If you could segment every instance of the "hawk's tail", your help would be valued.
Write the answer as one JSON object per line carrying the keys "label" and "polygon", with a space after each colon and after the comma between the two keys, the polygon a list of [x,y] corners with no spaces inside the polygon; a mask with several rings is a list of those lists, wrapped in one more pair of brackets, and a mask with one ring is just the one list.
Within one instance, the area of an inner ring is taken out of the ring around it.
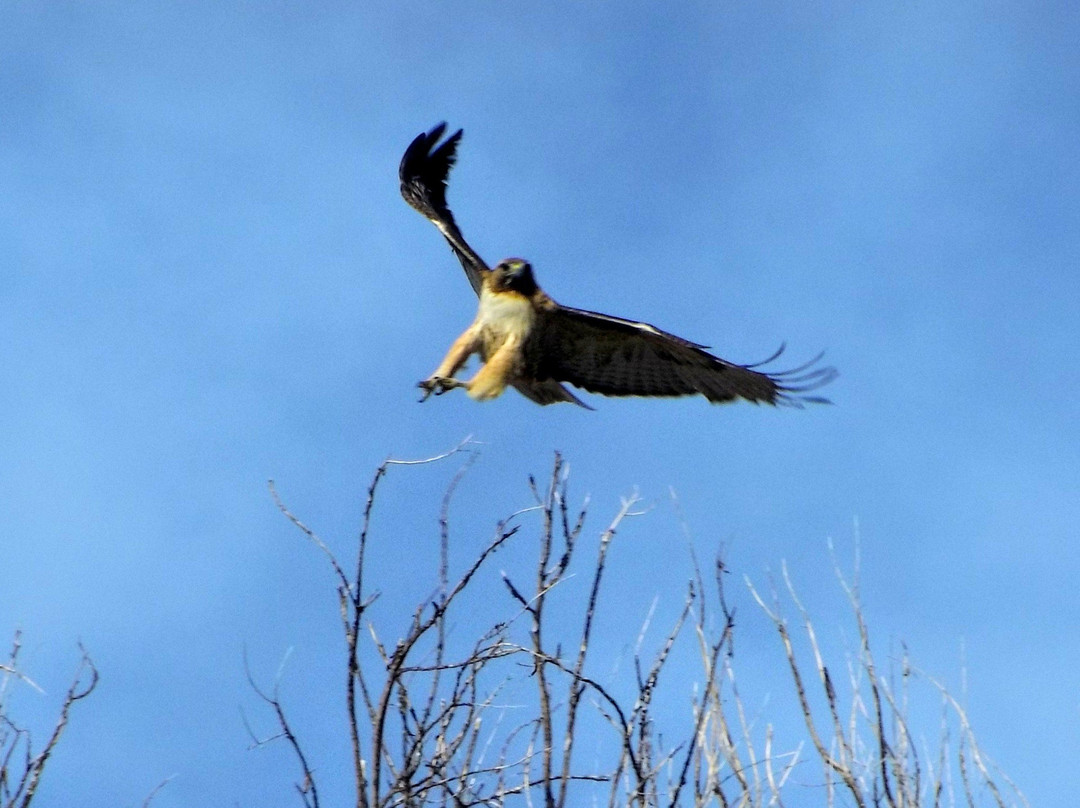
{"label": "hawk's tail", "polygon": [[583,402],[556,380],[550,379],[542,381],[519,381],[513,384],[514,388],[523,395],[539,405],[546,405],[562,402],[573,403],[586,409],[590,410],[594,409]]}

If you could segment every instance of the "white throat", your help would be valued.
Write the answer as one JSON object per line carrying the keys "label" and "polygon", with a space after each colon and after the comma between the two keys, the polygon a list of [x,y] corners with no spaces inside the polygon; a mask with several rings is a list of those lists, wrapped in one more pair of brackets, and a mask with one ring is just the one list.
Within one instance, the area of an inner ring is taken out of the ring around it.
{"label": "white throat", "polygon": [[519,294],[513,293],[494,294],[484,287],[480,297],[477,319],[481,325],[503,334],[521,334],[530,330],[535,320],[535,311],[530,301]]}

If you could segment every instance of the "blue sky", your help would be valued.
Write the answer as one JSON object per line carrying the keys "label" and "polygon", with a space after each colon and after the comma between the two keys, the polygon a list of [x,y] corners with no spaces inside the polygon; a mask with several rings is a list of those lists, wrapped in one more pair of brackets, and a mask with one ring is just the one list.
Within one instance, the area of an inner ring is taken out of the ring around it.
{"label": "blue sky", "polygon": [[[691,568],[680,519],[705,558],[723,542],[731,567],[760,581],[785,558],[826,634],[848,625],[829,565],[828,536],[849,557],[859,522],[864,602],[882,654],[903,640],[920,667],[960,687],[982,746],[1039,806],[1079,790],[1080,550],[1080,366],[1071,347],[1080,339],[1080,11],[1068,4],[979,3],[343,4],[103,3],[7,3],[0,11],[0,231],[7,259],[0,273],[0,492],[0,634],[23,628],[26,670],[58,698],[83,641],[103,671],[100,691],[80,708],[41,789],[42,805],[137,805],[162,777],[177,775],[154,805],[255,804],[292,799],[284,749],[249,752],[238,709],[258,715],[243,678],[242,650],[268,678],[293,647],[284,685],[328,771],[339,751],[336,609],[325,565],[276,511],[265,486],[272,477],[289,507],[345,555],[355,535],[370,474],[385,457],[429,457],[471,435],[484,445],[455,502],[465,553],[502,517],[529,502],[526,475],[545,473],[557,448],[570,460],[573,492],[591,495],[593,536],[635,487],[654,508],[618,536],[619,614],[609,636],[633,638],[651,599],[676,609]],[[785,339],[796,362],[824,348],[843,376],[829,390],[837,406],[795,410],[590,397],[595,413],[567,406],[539,408],[512,393],[483,406],[455,394],[417,405],[415,388],[474,314],[475,299],[440,236],[398,197],[396,165],[410,138],[443,118],[466,131],[448,196],[467,238],[490,262],[511,254],[531,259],[541,286],[562,303],[650,321],[744,363],[765,357]],[[382,587],[406,604],[435,546],[438,502],[456,464],[392,473],[383,503]],[[747,619],[742,675],[766,691],[781,661],[766,625]],[[44,720],[53,702],[23,692],[20,710]],[[506,570],[529,564],[525,543],[498,561]]]}

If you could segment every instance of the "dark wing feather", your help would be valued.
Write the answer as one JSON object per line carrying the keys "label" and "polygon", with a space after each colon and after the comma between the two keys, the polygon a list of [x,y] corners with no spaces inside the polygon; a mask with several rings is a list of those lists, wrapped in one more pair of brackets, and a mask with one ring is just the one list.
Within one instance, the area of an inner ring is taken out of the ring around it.
{"label": "dark wing feather", "polygon": [[417,136],[406,150],[400,163],[399,174],[402,195],[409,204],[432,222],[442,233],[460,262],[474,291],[479,297],[483,275],[489,268],[463,237],[446,202],[448,174],[456,159],[456,149],[463,133],[460,129],[441,144],[436,146],[447,128],[444,121],[428,131]]}
{"label": "dark wing feather", "polygon": [[572,403],[589,410],[595,409],[580,400],[555,379],[548,378],[543,380],[530,379],[526,380],[519,380],[512,382],[512,386],[521,394],[537,404],[546,405],[565,402]]}
{"label": "dark wing feather", "polygon": [[[837,374],[832,367],[814,367],[820,356],[795,369],[770,374],[753,369],[763,364],[744,366],[731,363],[710,354],[701,346],[646,324],[592,312],[560,306],[546,313],[539,334],[540,345],[536,354],[537,376],[570,383],[594,393],[611,396],[678,396],[700,394],[717,404],[740,398],[756,403],[799,405],[805,402],[828,403],[826,399],[805,394],[830,382]],[[770,360],[777,358],[784,346]]]}

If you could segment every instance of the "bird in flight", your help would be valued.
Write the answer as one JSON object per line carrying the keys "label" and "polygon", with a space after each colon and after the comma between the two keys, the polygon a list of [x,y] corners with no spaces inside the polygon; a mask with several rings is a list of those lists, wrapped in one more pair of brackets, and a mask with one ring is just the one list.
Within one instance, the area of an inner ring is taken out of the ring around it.
{"label": "bird in flight", "polygon": [[[766,361],[742,366],[714,356],[703,347],[648,324],[558,304],[537,285],[531,265],[522,258],[509,258],[490,268],[463,237],[446,202],[447,181],[463,131],[459,129],[440,144],[447,125],[442,123],[416,137],[407,149],[398,168],[403,198],[438,228],[460,262],[480,304],[475,320],[456,340],[432,375],[417,385],[423,390],[421,401],[459,387],[480,402],[498,397],[508,385],[539,405],[566,401],[591,409],[564,386],[564,382],[600,395],[669,397],[699,394],[715,404],[741,399],[755,403],[800,406],[804,403],[828,403],[828,399],[808,394],[833,380],[838,373],[831,367],[817,367],[821,355],[792,370],[768,373],[758,369],[783,353],[784,345]],[[470,380],[454,377],[473,354],[479,354],[484,364]]]}

